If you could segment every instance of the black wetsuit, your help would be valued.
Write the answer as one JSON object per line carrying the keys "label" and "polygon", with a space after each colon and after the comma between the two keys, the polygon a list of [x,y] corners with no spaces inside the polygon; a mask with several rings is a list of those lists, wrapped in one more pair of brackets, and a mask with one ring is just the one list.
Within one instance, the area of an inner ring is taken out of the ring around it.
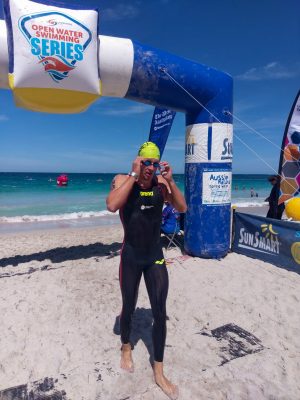
{"label": "black wetsuit", "polygon": [[273,186],[269,196],[265,201],[269,201],[269,209],[266,217],[281,220],[285,207],[284,202],[279,205],[278,204],[279,193],[280,187],[280,183],[277,183]]}
{"label": "black wetsuit", "polygon": [[164,200],[162,191],[158,185],[155,178],[150,189],[142,189],[136,182],[134,185],[126,203],[120,210],[120,216],[123,223],[125,236],[121,254],[120,273],[120,284],[122,295],[123,305],[120,319],[121,337],[122,343],[129,343],[130,339],[131,319],[136,305],[140,280],[143,273],[150,301],[154,321],[152,335],[155,361],[162,362],[164,351],[166,335],[166,302],[168,290],[168,275],[160,241],[160,230],[162,218],[162,209]]}

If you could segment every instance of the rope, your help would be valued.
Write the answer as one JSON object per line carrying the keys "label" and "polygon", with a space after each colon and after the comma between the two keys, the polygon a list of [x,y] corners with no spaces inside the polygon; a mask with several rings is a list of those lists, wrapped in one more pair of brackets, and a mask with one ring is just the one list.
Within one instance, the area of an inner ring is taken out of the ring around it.
{"label": "rope", "polygon": [[[255,129],[250,126],[239,118],[233,114],[229,111],[226,111],[226,112],[239,122],[245,126],[250,130],[257,134],[259,136],[264,139],[270,143],[278,149],[281,151],[279,152],[284,152],[284,150],[279,146],[275,143],[273,142],[265,136]],[[294,157],[290,154],[293,160],[294,161],[298,162],[299,161],[298,159]]]}
{"label": "rope", "polygon": [[203,108],[212,116],[219,122],[222,123],[214,114],[210,111],[197,99],[178,82],[169,74],[165,68],[161,68],[162,73],[163,72],[174,82],[184,91],[193,99]]}
{"label": "rope", "polygon": [[[174,78],[170,75],[165,67],[160,67],[160,71],[166,74],[169,78],[195,101],[212,116],[216,120],[221,123],[223,123],[208,109],[197,99],[187,90]],[[228,110],[224,113],[230,115],[251,130],[272,144],[279,149],[282,153],[284,150],[253,128],[234,115],[229,111]],[[266,165],[277,175],[278,175],[282,178],[282,175],[279,175],[276,170],[262,158],[260,157],[258,153],[249,146],[235,133],[235,137],[246,147],[253,153]],[[294,189],[294,188],[287,180],[286,182],[287,184]],[[293,160],[298,162],[299,160],[295,158],[291,155],[293,159]]]}
{"label": "rope", "polygon": [[[212,116],[219,122],[221,123],[221,121],[209,110],[197,99],[189,92],[177,81],[168,73],[166,69],[161,69],[165,74],[193,99],[203,108]],[[278,145],[274,143],[266,137],[253,128],[251,127],[239,118],[234,115],[229,111],[227,109],[226,114],[230,115],[241,123],[243,124],[249,129],[256,133],[261,137],[267,140],[281,151],[284,151]],[[256,154],[258,158],[266,164],[273,172],[274,170],[277,175],[277,171],[275,170],[268,164],[253,150],[235,134],[240,141],[255,154]],[[295,161],[299,161],[296,158]]]}
{"label": "rope", "polygon": [[259,154],[249,146],[236,134],[235,133],[235,137],[243,144],[252,152],[266,165],[277,175],[277,171],[269,164],[263,159],[259,156]]}

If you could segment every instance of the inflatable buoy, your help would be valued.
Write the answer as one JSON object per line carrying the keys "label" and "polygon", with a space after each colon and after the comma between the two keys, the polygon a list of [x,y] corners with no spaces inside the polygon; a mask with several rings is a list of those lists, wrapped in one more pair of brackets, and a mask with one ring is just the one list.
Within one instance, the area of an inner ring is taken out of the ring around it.
{"label": "inflatable buoy", "polygon": [[300,221],[300,199],[299,197],[295,197],[288,201],[285,207],[285,212],[288,218],[291,218],[296,221]]}
{"label": "inflatable buoy", "polygon": [[67,186],[68,184],[68,176],[66,175],[60,175],[57,179],[57,185],[60,186]]}

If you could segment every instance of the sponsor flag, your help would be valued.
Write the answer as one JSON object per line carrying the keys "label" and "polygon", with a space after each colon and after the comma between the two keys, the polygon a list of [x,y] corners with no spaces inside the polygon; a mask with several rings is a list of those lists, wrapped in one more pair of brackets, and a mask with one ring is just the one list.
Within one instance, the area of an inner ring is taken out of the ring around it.
{"label": "sponsor flag", "polygon": [[278,205],[289,199],[300,194],[300,91],[299,91],[294,102],[289,116],[287,122],[283,138],[278,172],[281,177]]}
{"label": "sponsor flag", "polygon": [[153,114],[151,126],[149,136],[149,141],[154,143],[159,147],[161,158],[165,147],[176,113],[177,112],[173,111],[156,107]]}
{"label": "sponsor flag", "polygon": [[247,214],[235,212],[234,214],[233,229],[234,235],[232,249],[233,251],[254,258],[256,258],[300,273],[300,223],[296,223],[287,221],[283,221]]}

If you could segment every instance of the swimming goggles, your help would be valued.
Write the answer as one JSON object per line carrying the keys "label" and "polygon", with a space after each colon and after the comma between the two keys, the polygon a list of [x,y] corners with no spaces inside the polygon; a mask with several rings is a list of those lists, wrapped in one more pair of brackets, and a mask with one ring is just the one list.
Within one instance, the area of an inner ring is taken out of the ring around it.
{"label": "swimming goggles", "polygon": [[153,165],[154,168],[160,168],[160,166],[159,162],[152,162],[149,160],[144,160],[143,159],[142,164],[147,167],[151,165]]}

